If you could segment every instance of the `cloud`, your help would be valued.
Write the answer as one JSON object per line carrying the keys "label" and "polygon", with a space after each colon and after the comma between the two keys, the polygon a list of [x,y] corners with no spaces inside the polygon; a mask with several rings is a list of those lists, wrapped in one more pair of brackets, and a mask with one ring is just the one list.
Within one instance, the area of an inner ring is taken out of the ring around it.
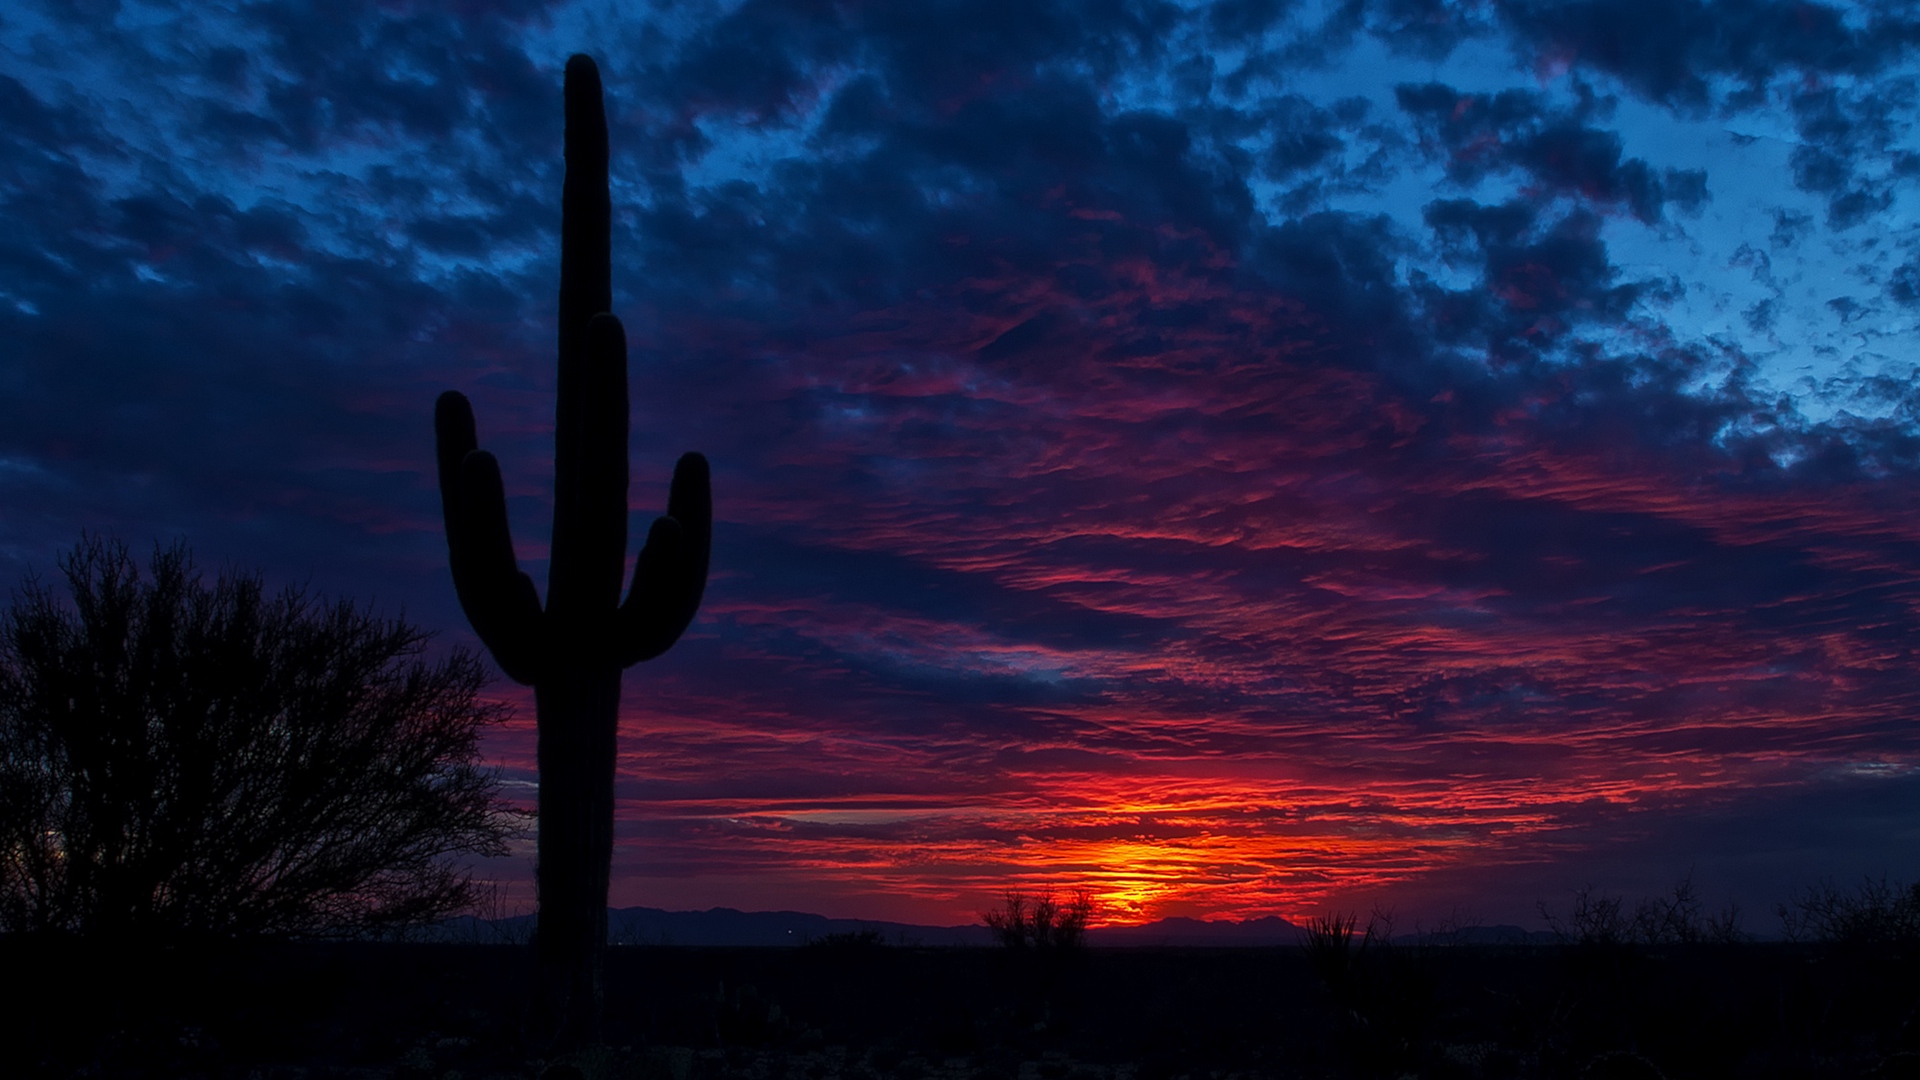
{"label": "cloud", "polygon": [[1893,6],[1870,8],[1865,26],[1850,26],[1841,8],[1816,3],[1689,0],[1671,4],[1652,0],[1576,0],[1564,3],[1511,0],[1498,5],[1501,18],[1520,44],[1531,51],[1562,55],[1570,61],[1614,75],[1647,99],[1678,107],[1703,110],[1714,100],[1716,76],[1737,81],[1750,93],[1786,69],[1823,74],[1865,74],[1876,70],[1913,45],[1916,24]]}
{"label": "cloud", "polygon": [[1848,229],[1887,209],[1892,204],[1894,181],[1912,172],[1914,154],[1891,149],[1911,127],[1898,118],[1910,114],[1915,97],[1913,80],[1882,81],[1871,95],[1844,94],[1831,87],[1803,92],[1792,97],[1792,106],[1803,143],[1790,155],[1795,181],[1802,189],[1826,196],[1828,203],[1828,225],[1835,229]]}
{"label": "cloud", "polygon": [[[1751,786],[1782,790],[1911,750],[1915,444],[1910,390],[1874,382],[1893,417],[1812,423],[1753,376],[1754,359],[1660,319],[1674,284],[1619,253],[1623,229],[1675,230],[1714,208],[1719,179],[1637,155],[1600,92],[1403,84],[1389,101],[1321,91],[1273,57],[1334,57],[1369,34],[1406,54],[1442,58],[1494,31],[1495,16],[1424,2],[1365,5],[1322,26],[1297,4],[963,4],[836,6],[752,3],[637,15],[603,38],[615,156],[615,302],[631,333],[635,532],[663,505],[668,462],[697,447],[715,464],[715,574],[702,615],[677,649],[630,676],[622,746],[621,902],[771,903],[764,880],[893,906],[871,914],[949,918],[1008,880],[1101,879],[1126,914],[1253,914],[1511,866],[1566,865],[1651,807],[1691,822],[1673,841],[1713,838],[1707,811]],[[582,15],[566,7],[259,6],[144,38],[100,21],[63,30],[73,55],[150,81],[133,123],[109,92],[37,67],[0,88],[0,203],[19,227],[0,239],[0,323],[21,360],[0,368],[6,565],[39,564],[81,524],[191,536],[285,576],[382,594],[470,644],[448,590],[430,464],[430,401],[448,387],[474,396],[482,443],[502,457],[522,564],[542,578],[550,464],[558,57],[542,27]],[[1864,64],[1733,25],[1718,46],[1682,7],[1678,43],[1607,38],[1624,7],[1495,8],[1514,32],[1677,107],[1697,100],[1674,55],[1732,78],[1769,56]],[[1871,190],[1898,123],[1846,96],[1806,99],[1791,121],[1841,164],[1808,166],[1822,197]],[[1782,211],[1733,269],[1784,293],[1794,253],[1845,224]],[[530,711],[498,746],[517,777],[530,769]],[[1793,316],[1772,293],[1748,318],[1780,334]],[[1904,305],[1909,265],[1890,258],[1881,289]],[[1240,68],[1203,49],[1249,38]]]}
{"label": "cloud", "polygon": [[1541,95],[1511,89],[1492,95],[1466,94],[1440,83],[1397,86],[1394,93],[1400,107],[1414,118],[1424,136],[1447,154],[1447,176],[1457,184],[1470,185],[1502,169],[1521,169],[1529,173],[1538,198],[1569,194],[1601,207],[1621,207],[1643,222],[1657,223],[1669,198],[1691,211],[1706,200],[1705,171],[1666,169],[1663,176],[1640,158],[1623,159],[1620,135],[1586,125],[1588,119],[1605,114],[1605,105],[1586,92],[1574,110],[1552,110]]}
{"label": "cloud", "polygon": [[1842,8],[1812,3],[1648,3],[1641,0],[1594,0],[1578,3],[1505,3],[1500,15],[1520,53],[1613,76],[1638,96],[1686,113],[1734,115],[1784,100],[1794,118],[1798,142],[1790,158],[1796,185],[1826,198],[1830,228],[1853,228],[1890,206],[1895,182],[1915,169],[1913,155],[1902,148],[1915,91],[1911,74],[1902,69],[1920,38],[1920,25],[1899,5],[1871,5],[1851,16]]}

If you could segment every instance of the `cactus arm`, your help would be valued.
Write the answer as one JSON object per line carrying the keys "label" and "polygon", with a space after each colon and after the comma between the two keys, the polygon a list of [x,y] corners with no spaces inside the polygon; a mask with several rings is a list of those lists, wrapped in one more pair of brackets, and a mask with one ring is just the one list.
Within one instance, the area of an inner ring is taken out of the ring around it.
{"label": "cactus arm", "polygon": [[474,562],[485,587],[483,615],[473,625],[506,674],[521,684],[532,685],[545,676],[545,618],[531,577],[518,569],[509,530],[502,479],[496,459],[489,452],[476,450],[461,461],[460,494],[466,529],[475,536]]}
{"label": "cactus arm", "polygon": [[702,600],[709,570],[712,512],[710,469],[706,458],[695,451],[681,455],[670,483],[668,514],[681,525],[685,539],[685,550],[678,575],[682,582],[677,614],[681,630],[692,620]]}
{"label": "cactus arm", "polygon": [[711,540],[711,501],[709,467],[703,455],[688,452],[677,463],[670,491],[667,516],[655,520],[637,560],[632,588],[618,615],[616,641],[618,660],[624,666],[655,657],[669,649],[689,625],[701,602],[708,572]]}
{"label": "cactus arm", "polygon": [[476,632],[504,672],[518,683],[531,685],[540,673],[542,611],[531,579],[517,568],[508,525],[503,487],[496,459],[478,448],[472,410],[465,396],[451,391],[440,396],[435,411],[438,476],[452,571],[458,600]]}

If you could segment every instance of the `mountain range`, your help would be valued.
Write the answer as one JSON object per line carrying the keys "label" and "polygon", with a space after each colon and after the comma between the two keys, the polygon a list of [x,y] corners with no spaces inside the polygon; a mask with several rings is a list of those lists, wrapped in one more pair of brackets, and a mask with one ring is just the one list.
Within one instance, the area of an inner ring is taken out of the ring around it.
{"label": "mountain range", "polygon": [[[840,919],[795,911],[747,912],[721,907],[700,911],[669,911],[646,907],[609,908],[609,941],[616,945],[791,947],[873,934],[886,946],[983,947],[996,943],[992,933],[985,925],[933,926],[873,920]],[[1087,944],[1096,947],[1266,947],[1299,945],[1306,937],[1304,929],[1282,918],[1271,916],[1243,921],[1208,921],[1174,916],[1138,926],[1096,927],[1087,932]],[[534,924],[533,914],[488,920],[466,915],[441,922],[419,936],[425,941],[520,943],[529,940]],[[1445,936],[1451,944],[1542,944],[1556,940],[1552,933],[1504,925],[1460,929]],[[1395,944],[1418,942],[1424,935],[1404,934],[1393,937]]]}

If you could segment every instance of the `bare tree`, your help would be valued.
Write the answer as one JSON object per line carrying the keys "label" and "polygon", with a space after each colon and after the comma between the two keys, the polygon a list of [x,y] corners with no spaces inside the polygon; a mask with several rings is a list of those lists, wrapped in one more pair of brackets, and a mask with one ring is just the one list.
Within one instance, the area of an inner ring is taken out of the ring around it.
{"label": "bare tree", "polygon": [[155,552],[144,579],[124,545],[93,537],[60,560],[71,604],[31,577],[0,620],[0,928],[98,937],[325,936],[396,932],[463,910],[478,898],[472,879],[451,860],[459,854],[502,855],[524,816],[498,800],[498,772],[479,767],[478,735],[505,714],[478,697],[487,677],[478,658],[462,650],[435,664],[423,657],[429,635],[398,620],[383,620],[344,601],[314,603],[299,589],[268,598],[258,576],[229,570],[207,588],[182,545]]}

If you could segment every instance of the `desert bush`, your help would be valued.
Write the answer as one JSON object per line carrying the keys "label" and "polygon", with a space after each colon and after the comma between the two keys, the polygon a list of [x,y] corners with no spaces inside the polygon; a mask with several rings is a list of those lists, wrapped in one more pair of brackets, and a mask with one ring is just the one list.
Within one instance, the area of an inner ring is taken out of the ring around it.
{"label": "desert bush", "polygon": [[1789,940],[1844,944],[1920,944],[1920,883],[1909,886],[1883,878],[1865,878],[1858,889],[1845,893],[1829,880],[1823,880],[1802,893],[1795,893],[1775,908]]}
{"label": "desert bush", "polygon": [[1415,922],[1415,941],[1419,947],[1428,949],[1461,947],[1471,945],[1484,923],[1484,919],[1478,915],[1456,908],[1430,927]]}
{"label": "desert bush", "polygon": [[1310,918],[1302,930],[1302,946],[1314,971],[1325,986],[1341,1017],[1340,1026],[1350,1040],[1349,1049],[1367,1074],[1399,1075],[1416,1067],[1424,1051],[1427,1032],[1433,1022],[1437,1002],[1432,949],[1424,937],[1412,948],[1394,945],[1392,912],[1375,908],[1363,930],[1353,912]]}
{"label": "desert bush", "polygon": [[415,927],[468,907],[478,896],[470,876],[450,860],[461,853],[504,854],[518,816],[497,799],[498,775],[478,765],[478,735],[505,714],[477,696],[487,677],[477,658],[458,649],[438,664],[422,659],[428,635],[399,620],[381,620],[347,602],[313,602],[296,589],[268,598],[259,577],[231,570],[205,586],[182,546],[156,551],[144,578],[123,545],[88,537],[60,561],[71,603],[31,577],[0,622],[0,929],[117,937],[350,935]]}
{"label": "desert bush", "polygon": [[1538,909],[1554,935],[1563,943],[1608,946],[1624,943],[1628,938],[1629,921],[1622,913],[1624,901],[1620,897],[1602,895],[1590,884],[1574,891],[1572,911],[1564,922],[1549,908],[1544,900],[1537,903]]}
{"label": "desert bush", "polygon": [[1372,946],[1386,941],[1389,931],[1376,912],[1363,931],[1359,930],[1356,914],[1349,912],[1345,914],[1334,913],[1324,917],[1310,917],[1301,932],[1302,946],[1313,969],[1338,999],[1343,997],[1353,981],[1360,963]]}
{"label": "desert bush", "polygon": [[886,948],[887,943],[883,934],[877,929],[863,928],[859,930],[829,933],[808,941],[805,947],[812,949],[839,952],[871,952]]}
{"label": "desert bush", "polygon": [[1092,910],[1091,896],[1084,890],[1076,890],[1063,905],[1050,892],[1031,899],[1020,890],[1009,889],[1005,894],[1000,908],[983,914],[983,920],[1003,946],[1013,949],[1031,949],[1047,951],[1071,951],[1083,945]]}
{"label": "desert bush", "polygon": [[1605,895],[1589,885],[1574,892],[1572,909],[1564,922],[1542,900],[1537,907],[1553,932],[1562,942],[1590,946],[1659,945],[1710,943],[1735,943],[1749,938],[1740,928],[1739,906],[1732,903],[1717,913],[1704,913],[1689,876],[1674,885],[1669,895],[1641,898],[1629,911],[1622,897]]}

